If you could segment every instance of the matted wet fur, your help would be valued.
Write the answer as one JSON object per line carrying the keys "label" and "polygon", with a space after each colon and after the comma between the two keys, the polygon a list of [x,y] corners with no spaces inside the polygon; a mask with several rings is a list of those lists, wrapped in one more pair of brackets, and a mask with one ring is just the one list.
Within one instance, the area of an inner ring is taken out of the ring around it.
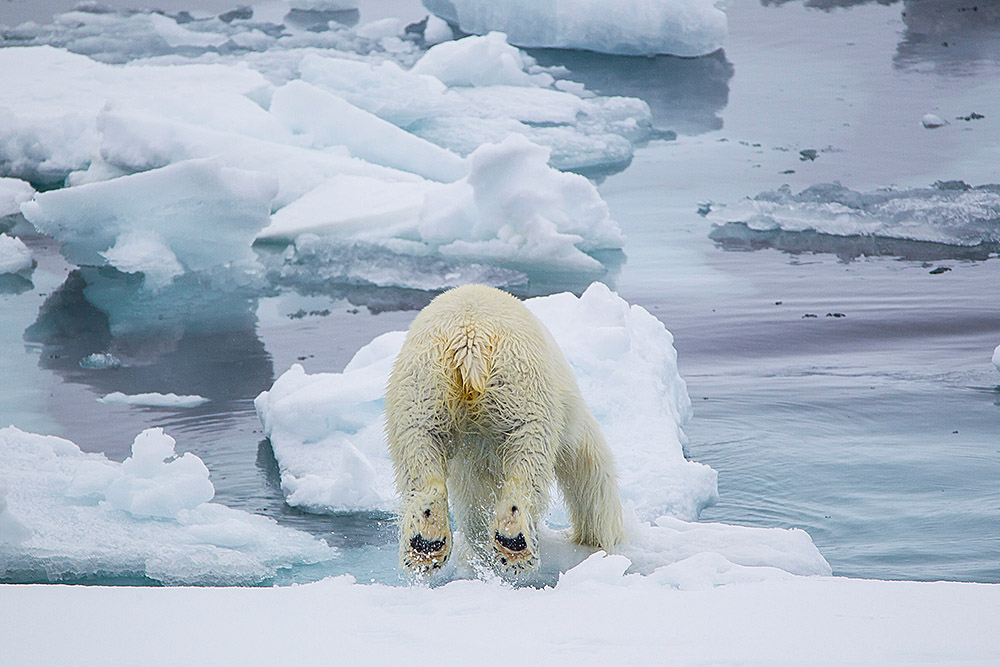
{"label": "matted wet fur", "polygon": [[538,524],[545,512],[553,480],[557,480],[572,520],[572,539],[581,544],[609,550],[623,538],[621,508],[612,454],[580,393],[568,363],[545,326],[514,296],[484,285],[466,285],[437,296],[413,321],[390,377],[386,399],[386,428],[401,506],[398,514],[401,566],[419,574],[443,566],[454,546],[449,519],[449,500],[457,524],[476,551],[502,571],[517,573],[538,567]]}

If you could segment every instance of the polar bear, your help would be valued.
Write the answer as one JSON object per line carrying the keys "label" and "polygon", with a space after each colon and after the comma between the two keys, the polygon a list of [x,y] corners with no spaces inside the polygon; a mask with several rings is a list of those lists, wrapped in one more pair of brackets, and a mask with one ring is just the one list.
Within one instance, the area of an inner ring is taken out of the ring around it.
{"label": "polar bear", "polygon": [[443,566],[450,554],[453,542],[449,519],[449,495],[457,526],[461,528],[473,548],[499,571],[517,574],[538,566],[538,524],[545,513],[553,480],[557,481],[569,511],[574,542],[608,550],[623,540],[622,512],[613,457],[597,423],[584,402],[567,361],[548,330],[518,299],[500,290],[482,285],[465,285],[440,294],[414,319],[391,372],[386,395],[386,433],[401,502],[399,517],[401,567],[420,574]]}

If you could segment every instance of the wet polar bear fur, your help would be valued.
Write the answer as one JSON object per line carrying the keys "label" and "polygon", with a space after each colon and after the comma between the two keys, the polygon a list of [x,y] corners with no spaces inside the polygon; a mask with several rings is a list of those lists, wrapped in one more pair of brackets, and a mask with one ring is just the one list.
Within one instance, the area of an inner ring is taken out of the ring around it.
{"label": "wet polar bear fur", "polygon": [[414,319],[392,370],[386,396],[386,430],[401,503],[399,518],[401,567],[420,574],[444,565],[454,544],[449,520],[449,495],[455,521],[477,553],[499,570],[517,574],[538,566],[538,525],[546,510],[553,479],[558,482],[572,522],[572,539],[577,543],[607,550],[623,539],[622,512],[612,454],[581,395],[567,361],[544,325],[518,299],[496,288],[467,284],[439,295]]}

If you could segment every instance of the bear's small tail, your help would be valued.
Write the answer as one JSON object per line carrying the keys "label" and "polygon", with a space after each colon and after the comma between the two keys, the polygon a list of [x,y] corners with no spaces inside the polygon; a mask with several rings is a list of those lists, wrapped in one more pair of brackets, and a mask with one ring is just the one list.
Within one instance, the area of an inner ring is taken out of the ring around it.
{"label": "bear's small tail", "polygon": [[459,380],[466,395],[480,395],[485,391],[490,371],[490,358],[492,350],[492,344],[488,336],[474,325],[465,324],[450,341],[447,348],[448,359],[452,367],[457,371]]}

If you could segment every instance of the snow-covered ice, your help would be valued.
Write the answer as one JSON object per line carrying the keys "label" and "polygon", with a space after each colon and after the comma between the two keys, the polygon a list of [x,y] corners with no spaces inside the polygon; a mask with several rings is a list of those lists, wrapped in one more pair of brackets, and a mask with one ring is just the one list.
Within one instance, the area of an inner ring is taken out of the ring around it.
{"label": "snow-covered ice", "polygon": [[949,123],[937,115],[932,113],[927,113],[921,117],[921,124],[928,129],[935,129],[946,125]]}
{"label": "snow-covered ice", "polygon": [[31,268],[34,262],[31,251],[19,238],[13,237],[6,234],[0,234],[0,274],[17,273],[25,271]]}
{"label": "snow-covered ice", "polygon": [[999,344],[995,350],[994,350],[992,358],[992,362],[997,369],[1000,370],[1000,346]]}
{"label": "snow-covered ice", "polygon": [[198,395],[179,395],[172,393],[163,394],[157,393],[125,394],[121,392],[112,392],[98,399],[102,403],[112,405],[124,405],[146,407],[187,408],[196,407],[207,403],[208,399]]}
{"label": "snow-covered ice", "polygon": [[[0,49],[0,69],[11,74],[0,96],[0,173],[62,189],[37,193],[22,180],[4,179],[0,193],[2,211],[20,209],[36,228],[60,241],[69,262],[86,266],[112,266],[127,274],[142,274],[147,290],[162,290],[183,274],[251,262],[254,239],[287,243],[302,233],[319,233],[354,242],[375,240],[398,256],[435,258],[459,264],[486,263],[505,268],[587,272],[593,279],[604,271],[590,251],[621,248],[621,235],[594,187],[584,179],[551,168],[586,171],[618,169],[630,162],[635,145],[655,137],[648,105],[634,98],[594,96],[581,86],[560,81],[497,33],[445,42],[404,57],[347,40],[321,49],[277,40],[236,57],[210,39],[193,52],[178,47],[175,38],[256,29],[237,21],[182,22],[175,16],[81,10],[63,16],[52,31],[28,24],[6,34],[7,44],[29,44]],[[113,65],[45,44],[73,47],[100,40],[95,25],[110,29],[126,26],[132,38],[152,30],[147,46],[159,57],[140,59],[112,37],[97,49],[104,54],[123,49]],[[504,181],[507,189],[483,183],[483,171],[523,169],[531,177]],[[161,42],[167,23],[181,30]],[[347,276],[348,282],[372,282],[368,276]],[[436,289],[454,283],[441,277]]]}
{"label": "snow-covered ice", "polygon": [[28,183],[19,179],[12,178],[0,177],[0,218],[15,214],[20,211],[20,205],[24,202],[30,200],[34,193],[34,188]]}
{"label": "snow-covered ice", "polygon": [[[596,282],[580,297],[566,293],[526,300],[527,307],[546,324],[569,360],[581,389],[616,456],[622,497],[627,509],[629,539],[617,551],[628,559],[633,572],[657,575],[666,584],[682,587],[713,585],[727,578],[829,574],[830,568],[805,532],[692,523],[703,508],[717,500],[716,473],[710,467],[684,459],[682,426],[691,414],[685,383],[678,374],[671,335],[656,318],[640,307],[630,305],[601,284]],[[384,435],[384,390],[392,364],[406,335],[402,331],[383,334],[358,351],[342,373],[308,374],[296,363],[254,402],[276,458],[287,503],[307,511],[336,513],[393,509],[396,503],[392,470]],[[556,529],[569,524],[565,510],[559,502],[551,509],[540,539],[543,567],[537,576],[543,582],[579,563],[590,552],[570,545]],[[444,573],[446,579],[475,574],[460,554]],[[763,568],[747,574],[743,568]]]}
{"label": "snow-covered ice", "polygon": [[261,239],[290,240],[306,232],[341,240],[382,243],[395,252],[470,262],[483,262],[519,269],[543,269],[600,273],[603,265],[586,253],[597,250],[621,248],[625,239],[595,187],[581,175],[556,171],[547,164],[548,150],[514,134],[499,145],[484,144],[469,156],[468,175],[454,183],[387,183],[381,180],[349,176],[334,178],[272,216],[270,225],[259,234]]}
{"label": "snow-covered ice", "polygon": [[100,454],[83,453],[73,442],[53,436],[36,435],[10,427],[0,429],[0,478],[7,479],[6,508],[0,510],[0,532],[19,537],[0,544],[0,574],[6,578],[56,581],[104,578],[127,580],[148,579],[167,584],[214,585],[248,585],[273,579],[282,569],[328,561],[337,553],[319,539],[278,525],[272,520],[210,502],[215,492],[204,463],[192,453],[175,456],[175,441],[160,429],[148,429],[135,438],[131,456],[119,465]]}
{"label": "snow-covered ice", "polygon": [[202,271],[225,265],[256,262],[251,245],[258,232],[267,224],[271,201],[278,190],[274,178],[268,174],[225,167],[218,159],[185,160],[164,167],[105,181],[85,184],[37,194],[34,200],[22,204],[23,215],[39,230],[62,242],[62,253],[74,264],[93,266],[113,266],[126,273],[142,272],[151,288],[161,288],[186,271]]}
{"label": "snow-covered ice", "polygon": [[437,16],[469,33],[483,34],[492,31],[504,31],[517,46],[576,49],[623,55],[647,55],[666,54],[688,57],[708,54],[721,48],[727,32],[726,16],[716,0],[627,0],[610,3],[599,0],[556,0],[541,3],[528,0],[423,0],[424,5]]}
{"label": "snow-covered ice", "polygon": [[[651,577],[624,575],[626,560],[596,555],[565,575],[553,589],[514,589],[489,581],[456,581],[437,588],[360,585],[349,575],[294,587],[205,589],[139,589],[122,587],[4,586],[0,592],[0,639],[12,664],[66,664],[221,665],[312,664],[321,656],[350,655],[355,662],[386,665],[412,663],[415,655],[434,655],[434,662],[461,664],[478,655],[484,664],[504,664],[510,657],[495,649],[498,628],[516,630],[519,650],[539,664],[737,664],[741,665],[954,664],[992,665],[1000,654],[1000,586],[980,584],[889,582],[826,577],[772,579],[701,590],[671,591]],[[94,610],[114,610],[115,641],[107,641],[107,615]],[[41,627],[59,640],[23,641],[36,635]]]}
{"label": "snow-covered ice", "polygon": [[[684,382],[678,374],[671,335],[657,319],[639,306],[631,306],[602,284],[594,283],[580,298],[568,293],[530,299],[524,302],[550,330],[575,371],[581,389],[616,456],[623,498],[645,522],[667,514],[690,520],[717,498],[716,473],[707,466],[684,460],[682,424],[690,417],[690,403]],[[278,462],[287,503],[310,511],[331,512],[392,509],[394,505],[394,483],[383,431],[383,395],[391,366],[403,342],[405,331],[385,333],[358,351],[342,373],[307,374],[298,363],[279,377],[271,389],[258,397],[254,403]],[[565,521],[563,510],[555,509],[556,521]]]}
{"label": "snow-covered ice", "polygon": [[933,243],[964,248],[982,247],[988,250],[1000,246],[1000,228],[996,224],[1000,216],[1000,185],[992,184],[973,187],[961,181],[947,181],[923,188],[858,192],[836,183],[814,185],[795,195],[788,186],[712,210],[707,217],[719,224],[712,232],[712,238],[722,240],[748,233],[779,231],[795,233],[808,232],[837,237],[865,237]]}

